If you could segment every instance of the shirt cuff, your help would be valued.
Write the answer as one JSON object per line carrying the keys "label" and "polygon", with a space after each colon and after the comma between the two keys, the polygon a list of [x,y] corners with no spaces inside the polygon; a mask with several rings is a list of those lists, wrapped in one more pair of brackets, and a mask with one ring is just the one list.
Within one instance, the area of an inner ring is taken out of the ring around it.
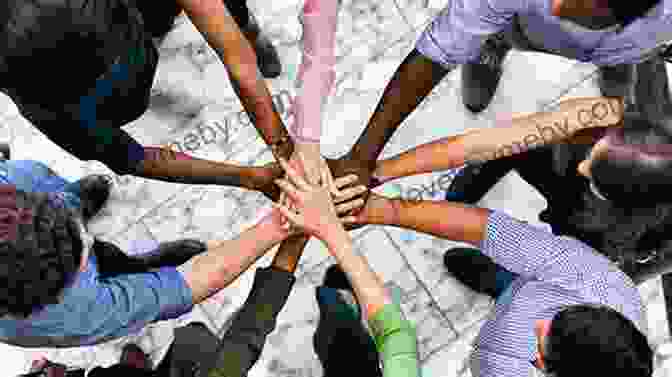
{"label": "shirt cuff", "polygon": [[391,303],[386,305],[381,309],[372,317],[368,321],[372,332],[377,349],[382,354],[384,359],[388,359],[398,354],[413,353],[417,353],[417,344],[415,334],[415,329],[409,321],[403,317],[402,311],[399,305],[395,303]]}
{"label": "shirt cuff", "polygon": [[258,321],[264,320],[271,321],[275,319],[283,308],[288,298],[296,279],[292,273],[269,266],[271,267],[259,268],[255,271],[255,276],[252,289],[241,311],[240,318],[246,318],[244,313],[248,312]]}
{"label": "shirt cuff", "polygon": [[161,306],[160,310],[159,321],[174,319],[189,312],[193,309],[193,293],[191,289],[188,285],[182,273],[173,267],[163,267],[156,272],[162,277],[163,284],[161,288],[166,291],[174,293],[176,299],[174,301],[170,300]]}

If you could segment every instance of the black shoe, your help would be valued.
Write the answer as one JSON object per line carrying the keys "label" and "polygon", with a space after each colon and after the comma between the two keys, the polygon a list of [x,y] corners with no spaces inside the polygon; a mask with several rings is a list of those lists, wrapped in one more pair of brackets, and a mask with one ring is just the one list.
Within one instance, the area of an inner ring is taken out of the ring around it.
{"label": "black shoe", "polygon": [[202,241],[194,239],[183,239],[178,241],[163,242],[159,244],[158,248],[148,253],[133,256],[132,258],[141,262],[146,268],[151,269],[166,267],[177,267],[185,263],[194,256],[202,253],[207,250],[207,245]]}
{"label": "black shoe", "polygon": [[611,66],[604,66],[599,68],[598,85],[600,89],[602,96],[609,97],[623,97],[628,101],[630,98],[630,87],[634,84],[635,76],[635,64],[621,64],[623,65]]}
{"label": "black shoe", "polygon": [[10,155],[10,148],[9,144],[5,143],[0,143],[0,151],[1,157],[0,155],[0,160],[8,160],[11,158]]}
{"label": "black shoe", "polygon": [[465,107],[473,113],[479,113],[485,109],[490,103],[498,86],[502,72],[501,64],[512,46],[500,35],[496,35],[487,39],[482,48],[480,57],[478,63],[467,63],[462,66],[462,96]]}
{"label": "black shoe", "polygon": [[497,273],[501,270],[508,272],[497,265],[488,257],[475,248],[458,247],[448,250],[444,255],[444,264],[448,271],[459,281],[476,292],[488,295],[493,298],[498,297],[502,290],[497,283]]}
{"label": "black shoe", "polygon": [[446,191],[445,200],[459,202],[469,204],[474,204],[480,201],[490,190],[494,186],[510,171],[513,169],[513,164],[504,160],[496,160],[494,161],[488,161],[482,164],[476,164],[466,165],[452,180],[449,187]]}
{"label": "black shoe", "polygon": [[331,288],[347,290],[352,292],[353,290],[349,281],[346,275],[342,270],[338,264],[334,264],[328,268],[326,272],[324,277],[323,286]]}
{"label": "black shoe", "polygon": [[82,213],[85,222],[87,222],[101,210],[109,197],[113,180],[108,175],[90,175],[80,180],[80,194]]}
{"label": "black shoe", "polygon": [[268,37],[262,32],[254,15],[250,13],[248,25],[241,29],[243,33],[249,41],[254,49],[257,56],[257,63],[262,74],[266,78],[277,78],[282,73],[282,67],[278,53]]}
{"label": "black shoe", "polygon": [[[356,317],[361,318],[361,311],[353,289],[346,275],[342,270],[339,265],[335,264],[327,269],[322,286],[316,287],[316,296],[321,312],[330,312],[334,310],[338,311],[343,309],[348,305],[353,312]],[[334,289],[337,294],[334,295]]]}

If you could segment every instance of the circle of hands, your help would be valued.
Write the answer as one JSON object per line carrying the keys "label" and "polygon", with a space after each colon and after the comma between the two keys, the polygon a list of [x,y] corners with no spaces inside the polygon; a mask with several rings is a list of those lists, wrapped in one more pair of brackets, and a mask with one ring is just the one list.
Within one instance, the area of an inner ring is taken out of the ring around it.
{"label": "circle of hands", "polygon": [[[361,166],[347,156],[336,160],[330,159],[322,160],[329,169],[318,169],[322,172],[317,179],[314,175],[305,173],[306,159],[302,151],[295,151],[290,161],[278,156],[278,162],[270,163],[264,167],[273,179],[268,179],[257,189],[269,198],[275,201],[274,221],[279,222],[290,235],[304,234],[314,236],[323,240],[336,229],[345,225],[347,229],[353,229],[364,225],[368,213],[374,209],[369,204],[369,187],[373,170],[366,166]],[[339,178],[332,179],[331,174]],[[330,173],[325,175],[325,170]]]}

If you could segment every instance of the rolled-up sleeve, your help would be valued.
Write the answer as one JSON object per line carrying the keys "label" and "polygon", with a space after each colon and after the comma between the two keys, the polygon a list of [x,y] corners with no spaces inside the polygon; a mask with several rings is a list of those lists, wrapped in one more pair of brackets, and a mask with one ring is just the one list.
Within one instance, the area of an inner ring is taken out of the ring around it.
{"label": "rolled-up sleeve", "polygon": [[192,292],[181,274],[175,267],[167,267],[144,273],[121,275],[99,281],[98,295],[94,311],[100,311],[98,318],[101,318],[100,329],[110,329],[106,334],[100,334],[107,338],[116,338],[139,330],[152,322],[173,319],[189,312],[193,309]]}
{"label": "rolled-up sleeve", "polygon": [[412,323],[403,317],[403,314],[398,304],[392,303],[386,305],[368,320],[374,339],[377,348],[381,356],[383,364],[383,373],[384,377],[417,377],[420,375],[418,363],[417,342],[417,335],[416,330]]}
{"label": "rolled-up sleeve", "polygon": [[423,55],[432,60],[445,66],[473,62],[478,58],[481,46],[487,37],[502,30],[511,23],[515,14],[523,11],[527,0],[451,0],[445,9],[435,17],[418,39],[415,48]]}

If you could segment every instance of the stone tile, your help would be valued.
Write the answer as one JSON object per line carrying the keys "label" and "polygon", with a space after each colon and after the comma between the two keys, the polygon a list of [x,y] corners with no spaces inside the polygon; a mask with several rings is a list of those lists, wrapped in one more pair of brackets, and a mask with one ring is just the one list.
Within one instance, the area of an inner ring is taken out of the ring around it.
{"label": "stone tile", "polygon": [[484,319],[493,308],[493,301],[488,296],[476,293],[452,277],[450,277],[432,289],[430,293],[437,302],[443,315],[450,320],[457,332],[461,333],[475,324]]}
{"label": "stone tile", "polygon": [[452,376],[470,376],[471,374],[468,365],[468,358],[473,349],[472,344],[475,340],[480,328],[480,324],[466,328],[458,338],[446,345],[438,349],[422,362],[421,366],[422,376],[427,377]]}

